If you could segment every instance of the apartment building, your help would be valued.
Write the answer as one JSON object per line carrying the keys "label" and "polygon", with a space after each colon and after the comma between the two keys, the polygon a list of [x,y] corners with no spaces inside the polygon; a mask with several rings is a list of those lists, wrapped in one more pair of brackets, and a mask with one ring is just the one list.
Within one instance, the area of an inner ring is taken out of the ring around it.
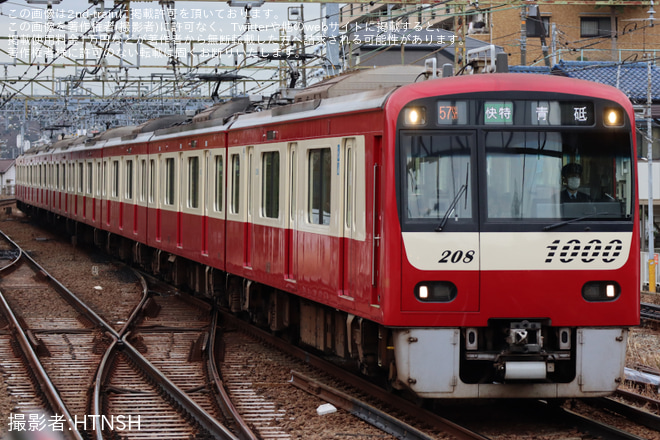
{"label": "apartment building", "polygon": [[492,1],[476,1],[459,5],[453,3],[405,5],[374,3],[347,4],[340,10],[340,26],[343,32],[351,32],[363,26],[387,23],[390,27],[400,29],[442,29],[453,32],[459,37],[472,38],[501,47],[509,54],[509,65],[554,65],[560,60],[605,61],[641,61],[646,55],[655,58],[660,48],[660,23],[649,21],[651,6],[649,1],[631,1],[621,2],[622,6],[597,6],[597,2],[577,1],[571,5],[559,5],[541,1],[535,3]]}

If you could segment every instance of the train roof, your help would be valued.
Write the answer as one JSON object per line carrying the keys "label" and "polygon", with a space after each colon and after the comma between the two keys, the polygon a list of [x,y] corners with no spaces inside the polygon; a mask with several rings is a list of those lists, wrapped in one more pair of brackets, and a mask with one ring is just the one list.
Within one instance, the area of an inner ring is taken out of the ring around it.
{"label": "train roof", "polygon": [[386,90],[403,85],[413,83],[426,73],[424,66],[408,65],[397,65],[356,71],[334,77],[318,83],[306,88],[298,93],[295,98],[295,102],[332,98],[360,93],[365,91],[378,90]]}
{"label": "train roof", "polygon": [[106,146],[119,145],[128,140],[148,141],[158,139],[165,139],[183,134],[195,135],[231,128],[241,129],[273,123],[381,108],[386,105],[390,96],[399,103],[427,95],[430,87],[436,87],[444,93],[448,90],[454,93],[497,91],[541,91],[571,93],[577,95],[586,95],[629,102],[623,93],[612,87],[583,80],[543,75],[508,73],[459,76],[419,82],[426,74],[423,66],[386,66],[342,74],[313,85],[299,92],[295,98],[295,102],[261,111],[255,111],[254,102],[248,97],[234,98],[206,109],[195,116],[173,115],[150,120],[140,125],[112,128],[92,138],[82,136],[61,140],[44,149],[29,151],[33,154],[39,154],[49,150],[65,150],[73,148],[93,146],[97,148]]}

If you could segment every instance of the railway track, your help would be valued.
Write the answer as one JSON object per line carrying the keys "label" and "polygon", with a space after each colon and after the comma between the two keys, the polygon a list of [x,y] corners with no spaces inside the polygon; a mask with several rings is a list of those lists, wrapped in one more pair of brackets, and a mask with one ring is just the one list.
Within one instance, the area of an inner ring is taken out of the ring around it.
{"label": "railway track", "polygon": [[649,303],[641,303],[640,312],[640,317],[645,320],[653,322],[657,325],[660,324],[660,305],[657,305]]}
{"label": "railway track", "polygon": [[[165,431],[177,438],[237,439],[235,435],[191,399],[124,339],[131,325],[127,323],[120,334],[15,245],[18,256],[1,271],[0,287],[4,318],[8,347],[14,339],[20,342],[2,350],[9,355],[10,350],[17,354],[2,359],[2,367],[14,377],[26,379],[22,387],[17,384],[9,384],[9,390],[17,402],[16,423],[9,430],[26,430],[26,424],[19,425],[18,420],[28,421],[39,417],[40,426],[30,426],[35,430],[54,430],[73,438],[116,438],[121,430],[121,438],[160,438]],[[148,303],[145,296],[141,309]],[[20,345],[20,354],[14,349]]]}
{"label": "railway track", "polygon": [[[603,438],[637,440],[651,437],[637,432],[656,432],[660,424],[660,418],[638,407],[628,405],[609,398],[579,401],[580,410],[573,409],[568,405],[559,406],[542,401],[538,402],[527,400],[510,404],[506,401],[483,407],[481,411],[499,414],[483,424],[474,424],[474,417],[465,414],[475,414],[462,405],[456,413],[441,406],[437,411],[428,411],[415,404],[391,394],[359,378],[346,376],[346,372],[280,340],[231,317],[222,315],[228,327],[239,329],[230,333],[227,349],[229,353],[232,344],[237,344],[240,351],[259,352],[256,340],[245,342],[239,334],[243,332],[296,358],[315,369],[320,369],[325,377],[321,380],[309,378],[308,374],[292,372],[291,383],[365,420],[397,438],[435,438],[440,433],[456,438],[507,438],[514,435],[520,435],[516,430],[519,424],[521,429],[527,423],[531,432],[536,432],[537,423],[547,426],[547,430],[554,433],[563,432],[570,438],[576,430]],[[267,417],[271,424],[278,425],[277,420],[286,416],[282,413],[272,413]],[[235,369],[246,368],[246,362],[238,360]],[[612,414],[617,414],[616,426],[608,423]],[[267,384],[253,384],[263,392]],[[238,380],[244,387],[248,381],[244,377]],[[388,405],[382,414],[377,411],[383,408],[382,404]],[[582,411],[587,404],[592,410]],[[390,417],[394,418],[393,422],[385,422]],[[498,427],[488,426],[491,422]],[[231,357],[236,356],[232,351]],[[311,374],[318,376],[318,372]]]}

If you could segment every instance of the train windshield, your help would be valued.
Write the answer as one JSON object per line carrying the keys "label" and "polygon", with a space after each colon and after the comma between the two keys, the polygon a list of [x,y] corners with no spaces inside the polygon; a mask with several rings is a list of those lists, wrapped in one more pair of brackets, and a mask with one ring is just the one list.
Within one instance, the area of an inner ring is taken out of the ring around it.
{"label": "train windshield", "polygon": [[411,133],[403,135],[401,139],[402,153],[404,158],[406,189],[404,197],[405,217],[408,222],[415,223],[441,222],[445,217],[457,222],[472,218],[472,186],[470,182],[473,171],[473,161],[471,157],[474,149],[473,134],[439,133],[427,134]]}
{"label": "train windshield", "polygon": [[631,146],[627,134],[586,132],[573,133],[546,131],[490,131],[483,134],[486,156],[487,220],[492,221],[518,221],[528,219],[568,219],[619,220],[631,218],[633,205],[633,185],[631,167]]}

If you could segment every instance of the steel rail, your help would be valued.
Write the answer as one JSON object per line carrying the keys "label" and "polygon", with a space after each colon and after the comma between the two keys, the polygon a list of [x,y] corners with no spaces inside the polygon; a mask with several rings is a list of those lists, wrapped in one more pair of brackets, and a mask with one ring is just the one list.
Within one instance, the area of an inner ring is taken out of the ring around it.
{"label": "steel rail", "polygon": [[484,440],[488,438],[427,410],[423,409],[411,402],[400,398],[373,384],[354,375],[347,373],[347,371],[286,342],[268,333],[238,319],[226,311],[221,311],[223,318],[240,330],[255,337],[300,360],[368,394],[372,397],[394,408],[412,415],[424,421],[438,430],[452,435],[459,439]]}
{"label": "steel rail", "polygon": [[641,303],[640,310],[640,318],[655,321],[660,321],[660,306],[655,304],[647,303]]}
{"label": "steel rail", "polygon": [[[183,409],[195,419],[197,423],[218,439],[239,440],[230,432],[190,398],[167,378],[132,346],[124,339],[131,333],[127,330],[129,326],[124,326],[125,333],[120,336],[118,332],[96,313],[88,307],[73,293],[52,276],[33,259],[21,251],[21,256],[47,280],[52,283],[55,288],[73,308],[104,330],[113,340],[111,348],[119,348],[133,360],[135,364],[150,376],[154,378],[161,388],[167,392]],[[110,364],[106,358],[111,357],[111,350],[107,349],[103,362],[104,370],[100,370],[96,377],[104,376],[107,368]],[[57,394],[55,398],[60,400],[61,404],[56,407],[61,413],[66,415],[66,419],[71,423],[72,418]],[[21,248],[5,234],[0,231],[1,235],[16,248]],[[81,439],[76,427],[72,427],[71,431],[76,440]],[[34,366],[35,370],[43,370],[43,374],[48,377],[40,363]],[[146,301],[143,295],[143,301],[141,301],[136,309],[144,307]],[[94,406],[95,410],[100,410],[100,403],[95,401]],[[134,311],[131,316],[134,318],[139,315]],[[146,292],[146,283],[142,281],[143,288]],[[3,296],[1,301],[8,307]],[[101,390],[96,381],[95,388]],[[16,320],[12,313],[12,319]]]}
{"label": "steel rail", "polygon": [[[101,401],[102,397],[102,387],[108,374],[110,373],[110,367],[114,354],[119,342],[115,337],[106,351],[99,365],[94,384],[92,406],[92,415],[99,417],[103,414]],[[94,427],[95,438],[98,440],[104,440],[101,424],[95,424]]]}
{"label": "steel rail", "polygon": [[219,396],[216,400],[227,417],[237,422],[239,433],[239,437],[243,440],[255,440],[259,439],[245,421],[234,405],[226,391],[224,385],[217,368],[215,346],[216,348],[216,337],[218,325],[219,315],[216,310],[213,314],[208,344],[208,353],[207,366],[209,374],[213,382],[215,389]]}
{"label": "steel rail", "polygon": [[128,355],[136,365],[150,376],[156,379],[159,386],[164,390],[180,404],[183,409],[196,419],[196,421],[217,439],[236,440],[241,440],[216,420],[171,381],[156,367],[150,362],[134,347],[128,342],[124,340],[121,344],[123,353]]}
{"label": "steel rail", "polygon": [[[135,324],[140,315],[149,306],[148,302],[151,297],[145,274],[134,269],[143,287],[143,297],[131,314],[129,318],[108,348],[101,362],[97,373],[94,390],[93,405],[93,411],[95,415],[101,415],[103,411],[101,402],[103,384],[110,373],[111,361],[116,353],[121,351],[131,359],[135,364],[139,368],[149,376],[155,379],[155,383],[173,399],[187,413],[201,426],[217,439],[240,440],[216,420],[171,381],[156,367],[143,356],[127,340],[131,334],[131,329]],[[95,435],[97,440],[103,440],[102,430],[96,425]]]}
{"label": "steel rail", "polygon": [[289,383],[332,404],[347,411],[353,415],[383,431],[399,439],[433,440],[433,438],[402,421],[391,416],[367,404],[340,391],[312,379],[296,371],[291,371],[292,376]]}
{"label": "steel rail", "polygon": [[645,440],[644,438],[595,420],[565,408],[553,406],[543,401],[537,401],[538,403],[546,406],[548,412],[553,413],[559,420],[564,419],[569,423],[576,427],[580,431],[588,433],[594,436],[611,440]]}
{"label": "steel rail", "polygon": [[[207,370],[218,397],[216,400],[227,418],[233,420],[236,424],[238,431],[238,437],[242,440],[256,440],[259,438],[244,420],[240,413],[235,407],[225,389],[217,367],[215,350],[216,346],[216,336],[218,325],[219,315],[214,306],[215,311],[212,315],[212,320],[209,331],[209,336],[207,350],[208,354],[207,363]],[[136,271],[142,279],[153,284],[165,286],[174,292],[180,292],[176,288],[149,274],[140,271]],[[181,294],[181,298],[191,303],[195,303],[199,306],[208,306],[208,303],[204,302],[185,294]]]}
{"label": "steel rail", "polygon": [[585,401],[590,405],[600,408],[604,408],[619,414],[636,423],[657,431],[660,431],[660,416],[642,410],[638,408],[606,397]]}
{"label": "steel rail", "polygon": [[[84,440],[73,424],[73,419],[65,404],[61,398],[57,389],[51,380],[39,359],[26,334],[1,291],[0,292],[0,306],[9,323],[26,359],[50,405],[55,414],[63,416],[63,422],[69,428],[68,433],[74,440]],[[21,252],[20,258],[27,256]]]}

